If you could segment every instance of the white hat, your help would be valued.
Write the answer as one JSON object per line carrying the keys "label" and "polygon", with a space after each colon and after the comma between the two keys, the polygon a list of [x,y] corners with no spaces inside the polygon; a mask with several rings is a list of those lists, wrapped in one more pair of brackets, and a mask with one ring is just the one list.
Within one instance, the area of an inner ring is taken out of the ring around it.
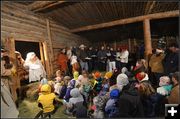
{"label": "white hat", "polygon": [[129,84],[128,78],[126,74],[119,74],[117,77],[117,83],[116,83],[119,90],[121,91],[123,87],[127,85],[128,84]]}
{"label": "white hat", "polygon": [[83,44],[82,44],[78,47],[80,48],[84,48],[87,47]]}

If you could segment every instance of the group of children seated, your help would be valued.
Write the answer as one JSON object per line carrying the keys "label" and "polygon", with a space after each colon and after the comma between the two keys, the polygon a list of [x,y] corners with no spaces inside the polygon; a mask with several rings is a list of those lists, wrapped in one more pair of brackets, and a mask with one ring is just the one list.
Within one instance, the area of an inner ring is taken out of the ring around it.
{"label": "group of children seated", "polygon": [[[80,74],[77,71],[73,72],[73,77],[68,76],[64,76],[64,75],[60,70],[56,71],[56,78],[49,81],[43,77],[39,86],[39,96],[38,100],[39,106],[43,108],[43,113],[53,113],[55,109],[55,101],[60,101],[63,105],[65,114],[74,116],[78,118],[102,118],[131,117],[152,117],[157,116],[155,112],[157,108],[157,103],[162,101],[165,98],[170,95],[173,86],[169,77],[167,76],[162,76],[159,82],[159,86],[156,91],[151,85],[148,75],[141,66],[135,67],[132,71],[128,71],[126,67],[122,68],[121,71],[114,70],[113,72],[107,72],[103,75],[98,71],[93,72],[92,74],[88,74],[88,72],[84,71]],[[142,59],[141,63],[144,61]]]}

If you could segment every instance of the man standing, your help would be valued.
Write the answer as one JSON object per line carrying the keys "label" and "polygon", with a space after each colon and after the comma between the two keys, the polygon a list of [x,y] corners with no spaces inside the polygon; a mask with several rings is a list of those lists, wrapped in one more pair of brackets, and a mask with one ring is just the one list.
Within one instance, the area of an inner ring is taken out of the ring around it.
{"label": "man standing", "polygon": [[87,60],[88,56],[86,50],[85,52],[85,48],[86,46],[82,44],[83,45],[80,45],[79,49],[80,47],[79,57],[80,61],[81,69],[84,70],[88,71],[88,64]]}
{"label": "man standing", "polygon": [[105,71],[106,69],[106,61],[107,57],[106,56],[106,52],[104,46],[103,47],[102,45],[101,50],[99,50],[97,54],[98,60],[98,66],[101,71]]}
{"label": "man standing", "polygon": [[163,61],[164,71],[165,74],[168,75],[171,73],[173,73],[177,71],[178,71],[179,62],[179,58],[178,55],[179,51],[178,44],[173,43],[173,44],[170,45],[168,50],[169,50],[166,55]]}

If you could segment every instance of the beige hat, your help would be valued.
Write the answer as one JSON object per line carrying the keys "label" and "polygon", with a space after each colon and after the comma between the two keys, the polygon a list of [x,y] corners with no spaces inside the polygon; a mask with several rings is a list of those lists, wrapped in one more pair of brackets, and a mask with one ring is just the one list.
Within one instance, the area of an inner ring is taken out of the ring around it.
{"label": "beige hat", "polygon": [[82,44],[78,47],[80,48],[84,48],[87,47],[83,44]]}

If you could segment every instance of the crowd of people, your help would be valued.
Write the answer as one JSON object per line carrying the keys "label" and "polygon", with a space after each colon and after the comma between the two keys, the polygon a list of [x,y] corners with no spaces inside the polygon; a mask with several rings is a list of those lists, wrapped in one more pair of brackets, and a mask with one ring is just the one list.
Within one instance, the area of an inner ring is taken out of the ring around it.
{"label": "crowd of people", "polygon": [[[116,52],[112,47],[106,47],[102,46],[100,50],[90,47],[88,48],[81,44],[79,48],[72,47],[61,50],[57,60],[59,68],[56,72],[54,78],[48,80],[44,69],[41,63],[38,62],[38,59],[35,54],[31,52],[27,57],[28,60],[25,61],[24,66],[29,67],[29,74],[34,72],[29,82],[39,80],[40,82],[39,89],[38,106],[42,108],[44,114],[49,114],[54,113],[56,101],[63,103],[64,113],[79,118],[106,118],[129,117],[156,117],[164,115],[165,108],[165,104],[180,104],[179,89],[179,78],[180,74],[178,68],[179,64],[178,59],[179,48],[177,44],[172,44],[166,49],[166,44],[161,38],[158,42],[158,46],[148,60],[142,58],[137,60],[133,65],[128,62],[129,53],[126,48],[120,49],[119,47]],[[31,65],[27,62],[31,61]]]}

